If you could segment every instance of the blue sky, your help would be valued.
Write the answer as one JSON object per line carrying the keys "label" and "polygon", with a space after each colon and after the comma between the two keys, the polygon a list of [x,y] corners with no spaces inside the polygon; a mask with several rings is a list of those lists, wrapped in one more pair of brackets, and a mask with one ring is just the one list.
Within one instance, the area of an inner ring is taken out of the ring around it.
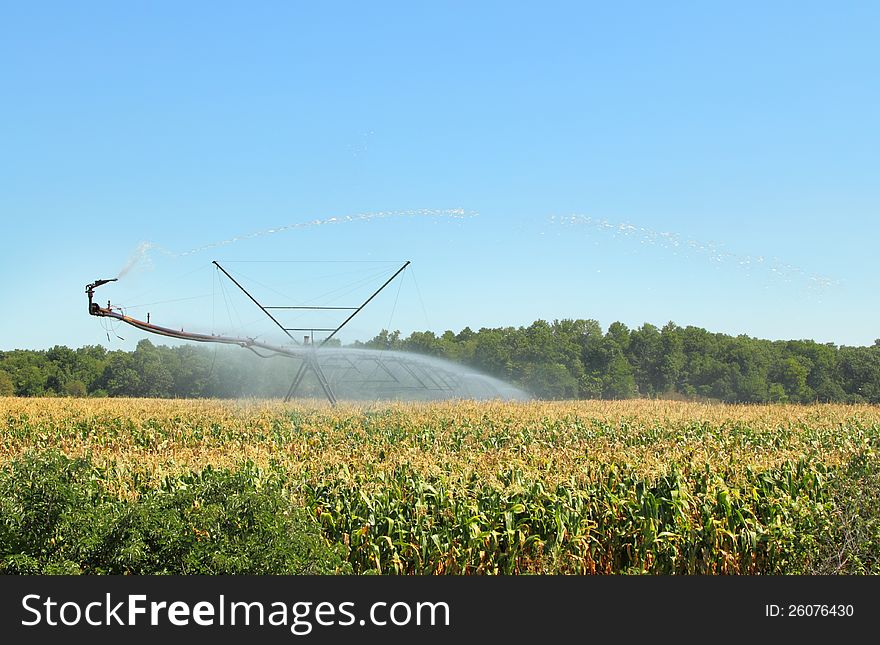
{"label": "blue sky", "polygon": [[[389,323],[403,332],[530,324],[534,319],[593,318],[602,322],[691,324],[726,333],[862,345],[880,337],[880,305],[876,296],[880,231],[880,88],[878,82],[880,7],[877,3],[431,3],[332,3],[135,3],[6,3],[0,11],[0,205],[5,229],[0,241],[0,349],[109,344],[104,328],[86,313],[83,286],[94,278],[115,276],[143,241],[153,245],[143,262],[101,295],[122,302],[211,294],[211,300],[183,301],[153,311],[154,321],[218,332],[212,260],[412,260],[413,273],[370,305],[342,339],[367,338]],[[289,229],[187,254],[216,242],[293,224]],[[108,346],[130,348],[145,334],[128,329]],[[272,275],[282,281],[294,264]],[[354,220],[308,225],[334,217]],[[459,208],[466,218],[441,214]]]}

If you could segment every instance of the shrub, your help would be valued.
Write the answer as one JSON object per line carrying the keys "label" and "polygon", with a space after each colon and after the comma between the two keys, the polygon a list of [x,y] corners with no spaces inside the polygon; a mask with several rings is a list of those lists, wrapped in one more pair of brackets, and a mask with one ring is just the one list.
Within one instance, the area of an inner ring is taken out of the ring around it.
{"label": "shrub", "polygon": [[869,448],[851,459],[828,484],[828,501],[819,512],[798,518],[803,544],[802,553],[795,572],[816,575],[840,574],[847,575],[880,574],[880,487],[880,456],[873,450]]}
{"label": "shrub", "polygon": [[267,476],[249,463],[236,470],[210,469],[167,480],[158,488],[141,487],[135,500],[121,500],[108,492],[102,472],[85,459],[70,459],[57,452],[31,453],[11,463],[0,474],[0,572],[10,574],[63,574],[80,573],[113,574],[316,574],[348,571],[340,558],[323,540],[318,527],[307,512],[294,505],[279,478]]}

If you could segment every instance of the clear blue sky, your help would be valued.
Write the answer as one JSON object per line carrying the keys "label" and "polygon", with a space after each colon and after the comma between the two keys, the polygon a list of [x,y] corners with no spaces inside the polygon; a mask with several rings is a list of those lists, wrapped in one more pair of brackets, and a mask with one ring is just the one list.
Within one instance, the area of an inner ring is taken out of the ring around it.
{"label": "clear blue sky", "polygon": [[[0,12],[0,210],[4,227],[0,243],[0,349],[107,344],[106,332],[86,312],[83,286],[92,279],[116,275],[142,241],[160,247],[102,296],[120,300],[157,289],[167,299],[199,289],[176,278],[218,259],[412,259],[416,280],[405,278],[396,307],[390,293],[344,340],[370,336],[389,322],[403,332],[530,324],[536,318],[593,317],[602,323],[698,325],[715,331],[777,339],[808,338],[840,344],[871,344],[880,334],[880,305],[876,284],[880,266],[880,3],[726,3],[337,3],[319,10],[316,3],[36,2],[4,4]],[[474,216],[462,219],[404,215],[290,229],[184,255],[188,250],[275,227],[367,213],[459,208]],[[183,303],[160,310],[163,322],[211,330],[215,313]],[[129,348],[146,335],[128,329],[109,346]]]}

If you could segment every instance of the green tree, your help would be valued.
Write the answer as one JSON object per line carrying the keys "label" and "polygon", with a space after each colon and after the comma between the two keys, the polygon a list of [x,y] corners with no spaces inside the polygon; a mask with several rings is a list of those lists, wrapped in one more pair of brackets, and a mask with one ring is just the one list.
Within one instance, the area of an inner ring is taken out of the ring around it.
{"label": "green tree", "polygon": [[133,397],[139,395],[141,377],[133,367],[132,354],[120,351],[112,353],[100,379],[100,387],[113,397]]}
{"label": "green tree", "polygon": [[84,397],[88,394],[86,385],[82,381],[76,380],[71,380],[65,383],[63,393],[68,396],[79,397]]}
{"label": "green tree", "polygon": [[807,385],[807,380],[810,373],[810,369],[805,363],[809,359],[790,357],[782,361],[778,371],[779,383],[784,387],[788,400],[793,401],[807,402],[812,398],[813,390]]}
{"label": "green tree", "polygon": [[530,368],[524,384],[531,393],[543,399],[559,400],[576,398],[578,391],[578,380],[572,376],[565,366],[558,364],[541,364]]}
{"label": "green tree", "polygon": [[880,403],[880,347],[876,345],[866,348],[842,347],[840,351],[841,362],[840,362],[843,385],[848,400],[854,402]]}
{"label": "green tree", "polygon": [[622,353],[616,353],[611,359],[608,364],[607,371],[602,382],[602,393],[605,398],[616,399],[627,399],[636,397],[638,393],[633,373],[631,366]]}
{"label": "green tree", "polygon": [[47,370],[41,368],[35,364],[28,364],[18,370],[15,376],[15,391],[16,395],[29,397],[42,395],[46,392]]}
{"label": "green tree", "polygon": [[487,330],[480,330],[475,344],[473,364],[478,369],[488,374],[503,378],[509,378],[513,371],[513,364],[511,348],[499,330]]}
{"label": "green tree", "polygon": [[402,342],[402,348],[407,351],[433,356],[438,356],[443,354],[443,346],[439,338],[431,331],[424,332],[413,332],[406,340]]}
{"label": "green tree", "polygon": [[682,329],[670,321],[661,329],[660,336],[661,347],[660,352],[660,362],[655,383],[655,390],[659,393],[674,392],[678,386],[686,361],[683,346]]}
{"label": "green tree", "polygon": [[662,390],[660,371],[662,360],[662,338],[659,330],[653,325],[646,323],[629,335],[629,345],[627,354],[633,366],[633,374],[638,390],[642,395],[651,396]]}
{"label": "green tree", "polygon": [[172,397],[173,378],[168,368],[162,358],[162,352],[148,340],[144,339],[138,342],[136,349],[132,356],[132,369],[139,374],[139,386],[135,390],[136,396],[147,397]]}
{"label": "green tree", "polygon": [[4,371],[0,371],[0,396],[13,396],[15,393],[15,386],[13,382],[11,377]]}
{"label": "green tree", "polygon": [[400,338],[400,331],[396,329],[393,333],[385,329],[382,329],[374,338],[368,341],[365,345],[367,348],[386,350],[397,350],[401,349],[402,342]]}

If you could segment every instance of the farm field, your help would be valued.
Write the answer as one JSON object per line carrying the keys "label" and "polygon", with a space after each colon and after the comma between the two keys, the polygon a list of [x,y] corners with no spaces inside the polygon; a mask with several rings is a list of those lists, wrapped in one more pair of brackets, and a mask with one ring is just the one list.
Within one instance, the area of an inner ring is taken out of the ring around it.
{"label": "farm field", "polygon": [[[0,457],[4,474],[0,554],[12,572],[56,572],[41,561],[61,562],[57,572],[110,573],[152,572],[143,562],[169,573],[210,572],[288,573],[284,561],[235,558],[236,544],[257,555],[259,543],[282,545],[289,527],[271,517],[301,513],[323,542],[314,551],[340,560],[325,572],[424,574],[610,573],[695,574],[880,573],[880,454],[880,407],[832,405],[747,406],[659,401],[393,403],[329,407],[321,403],[227,402],[201,400],[0,398]],[[30,546],[16,541],[17,523],[34,523],[24,491],[40,501],[43,514],[56,517],[41,484],[41,467],[87,457],[83,499],[110,503],[106,531],[82,546],[76,519],[58,520],[51,536],[35,537]],[[149,497],[156,508],[175,508],[175,524],[139,524],[135,549],[128,530],[123,555],[100,556],[99,552],[132,516],[123,506]],[[223,497],[181,497],[187,491],[212,489],[203,473],[225,473],[248,493],[224,510]],[[201,565],[192,550],[154,555],[175,533],[194,533]],[[268,523],[248,533],[254,507]],[[152,491],[166,491],[176,506],[155,502]],[[216,507],[216,515],[205,514],[204,505]],[[267,506],[260,495],[276,500]]]}

